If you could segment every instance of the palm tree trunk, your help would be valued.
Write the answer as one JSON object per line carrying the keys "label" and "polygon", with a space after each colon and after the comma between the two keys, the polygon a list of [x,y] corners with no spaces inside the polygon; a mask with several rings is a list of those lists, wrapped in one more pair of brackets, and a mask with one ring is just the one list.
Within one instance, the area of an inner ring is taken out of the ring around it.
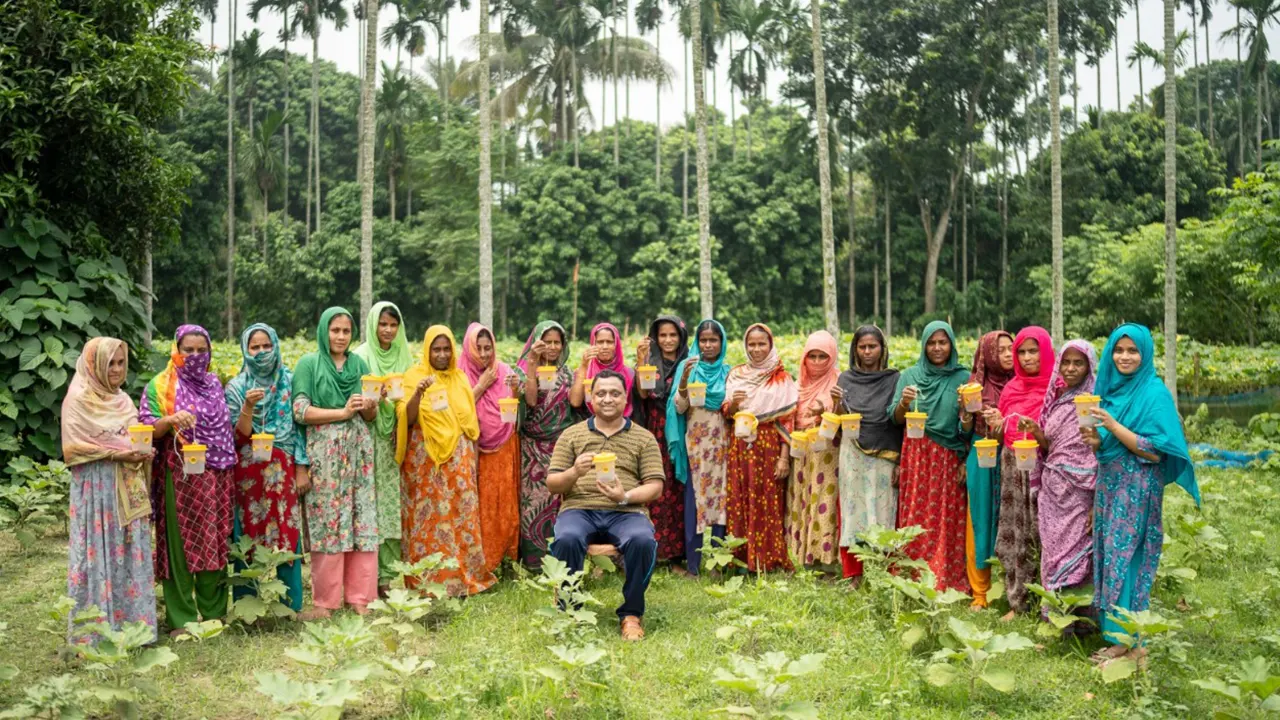
{"label": "palm tree trunk", "polygon": [[[1144,62],[1137,62],[1139,86],[1140,111],[1145,112],[1145,96],[1143,70]],[[1140,6],[1141,0],[1133,0],[1133,5],[1135,12],[1136,42],[1141,43],[1141,27]]]}
{"label": "palm tree trunk", "polygon": [[[655,117],[655,188],[660,192],[663,185],[661,180],[662,172],[662,162],[661,147],[662,143],[661,112],[661,103],[662,89],[659,83],[656,94]],[[661,30],[660,26],[655,28],[655,48],[657,56],[661,58],[661,48],[660,44]],[[629,92],[628,94],[628,106],[629,104]]]}
{"label": "palm tree trunk", "polygon": [[[752,109],[749,95],[744,95],[744,123],[746,134],[746,158],[749,163],[752,159],[752,144],[751,113]],[[748,66],[754,69],[754,63],[753,44],[749,43],[747,48],[748,52],[747,62]]]}
{"label": "palm tree trunk", "polygon": [[396,188],[395,175],[393,171],[392,164],[384,155],[384,162],[387,166],[388,191],[389,195],[389,217],[392,223],[396,222],[397,215],[396,210]]}
{"label": "palm tree trunk", "polygon": [[[1236,33],[1237,63],[1236,69],[1237,79],[1237,98],[1238,118],[1237,141],[1238,151],[1238,173],[1241,178],[1245,173],[1245,156],[1244,149],[1245,143],[1244,136],[1245,128],[1244,119],[1242,57],[1241,33]],[[1240,7],[1236,5],[1236,27],[1240,28],[1241,12]]]}
{"label": "palm tree trunk", "polygon": [[972,153],[966,155],[964,174],[962,178],[961,198],[962,202],[961,247],[960,263],[961,267],[961,279],[960,286],[961,292],[966,291],[969,277],[968,250],[968,206],[970,195],[970,168]]}
{"label": "palm tree trunk", "polygon": [[288,49],[289,33],[288,10],[287,4],[283,10],[283,36],[284,52],[283,63],[284,85],[284,114],[285,118],[284,131],[284,154],[283,193],[284,221],[287,232],[290,222],[290,201],[289,186],[291,137],[289,119],[291,78],[289,71],[289,54]]}
{"label": "palm tree trunk", "polygon": [[[738,152],[736,122],[736,88],[733,82],[732,73],[730,73],[730,99],[731,121],[730,125],[731,135],[732,159],[736,162],[738,158]],[[732,62],[733,54],[733,39],[730,33],[728,40],[728,56]]]}
{"label": "palm tree trunk", "polygon": [[704,75],[705,66],[701,14],[701,0],[694,0],[691,4],[691,18],[695,114],[695,125],[697,137],[696,159],[697,167],[697,201],[699,236],[700,268],[700,308],[702,317],[709,318],[714,316],[710,227],[707,126]]}
{"label": "palm tree trunk", "polygon": [[[505,201],[506,181],[506,152],[505,103],[502,98],[505,84],[505,42],[503,12],[498,12],[499,20],[499,38],[500,42],[499,55],[499,83],[496,94],[499,102],[499,120],[498,124],[500,165],[499,172],[500,202]],[[503,302],[503,319],[504,325],[506,320],[506,293],[504,293]],[[412,64],[412,54],[409,62]],[[509,289],[509,276],[507,284]]]}
{"label": "palm tree trunk", "polygon": [[311,144],[314,155],[315,222],[315,228],[318,233],[321,228],[322,203],[321,202],[320,138],[319,105],[319,75],[318,60],[319,38],[320,31],[317,2],[312,2],[313,14],[313,52],[312,75],[312,97],[313,111],[312,115],[313,129]]}
{"label": "palm tree trunk", "polygon": [[[1192,21],[1191,30],[1192,34],[1193,64],[1193,68],[1198,71],[1199,66],[1198,57],[1197,11],[1195,0],[1193,0],[1191,7]],[[1199,74],[1197,71],[1196,75],[1194,91],[1195,113],[1195,121],[1194,126],[1198,131],[1203,132],[1201,109],[1200,84]]]}
{"label": "palm tree trunk", "polygon": [[[374,92],[377,56],[379,0],[365,0],[364,78],[361,87],[361,132],[360,139],[363,161],[360,166],[361,206],[360,285],[360,317],[366,317],[373,302],[373,218],[374,168],[375,101]],[[317,231],[320,223],[318,156],[317,157]]]}
{"label": "palm tree trunk", "polygon": [[892,225],[891,204],[891,189],[886,181],[884,189],[885,202],[884,237],[884,244],[885,320],[885,332],[887,336],[893,336],[892,288],[891,261],[891,229]]}
{"label": "palm tree trunk", "polygon": [[1052,294],[1051,333],[1055,343],[1060,346],[1064,339],[1063,272],[1062,176],[1061,157],[1060,84],[1058,0],[1048,0],[1049,72],[1049,89],[1051,136],[1051,231],[1052,253]]}
{"label": "palm tree trunk", "polygon": [[[687,125],[689,114],[689,80],[691,73],[689,62],[689,42],[686,38],[684,45],[684,67],[685,71],[684,94],[684,112],[682,121],[683,171],[682,206],[682,217],[687,218],[689,213],[688,202],[689,149]],[[703,317],[711,317],[709,314]]]}
{"label": "palm tree trunk", "polygon": [[[1119,35],[1118,30],[1114,33],[1114,50],[1115,68],[1116,90],[1117,112],[1124,112],[1120,82],[1121,80],[1121,55],[1119,41]],[[1115,25],[1117,29],[1121,15],[1118,11],[1115,20]]]}
{"label": "palm tree trunk", "polygon": [[852,158],[852,137],[849,139],[849,165],[846,171],[847,179],[847,216],[848,256],[848,311],[852,329],[856,329],[856,285],[855,262],[855,228],[856,214],[853,177],[854,173]]}
{"label": "palm tree trunk", "polygon": [[1072,104],[1071,127],[1074,132],[1078,127],[1079,90],[1077,53],[1073,52],[1071,58],[1072,98]]}
{"label": "palm tree trunk", "polygon": [[[449,110],[451,89],[449,85],[452,81],[452,77],[446,75],[446,82],[443,91],[443,95],[445,114],[445,129],[448,130],[450,123],[450,114]],[[449,25],[449,15],[446,14],[444,20],[444,38],[441,44],[442,48],[447,48],[450,36]],[[451,57],[447,51],[444,56],[447,63]]]}
{"label": "palm tree trunk", "polygon": [[1100,52],[1096,58],[1095,66],[1096,96],[1097,94],[1095,129],[1099,130],[1101,129],[1103,110],[1102,106],[1101,69],[1102,56]]}
{"label": "palm tree trunk", "polygon": [[[624,23],[626,43],[626,47],[629,52],[630,46],[630,0],[624,0]],[[624,79],[625,105],[624,104],[625,119],[629,121],[630,117],[630,73],[628,73]],[[631,130],[629,123],[626,127],[627,138],[630,138]]]}
{"label": "palm tree trunk", "polygon": [[618,171],[620,163],[620,137],[618,80],[619,74],[619,61],[616,47],[617,27],[617,17],[616,10],[617,0],[613,0],[613,31],[610,43],[610,52],[612,56],[614,131],[613,135],[614,153],[615,175]]}
{"label": "palm tree trunk", "polygon": [[1256,86],[1255,103],[1257,150],[1255,161],[1256,171],[1261,172],[1262,149],[1263,135],[1262,128],[1263,106],[1263,84],[1265,68],[1265,62],[1262,69],[1258,74]]}
{"label": "palm tree trunk", "polygon": [[[718,163],[718,133],[720,124],[718,116],[716,122],[710,125],[711,137],[710,150],[712,164]],[[716,66],[711,68],[711,95],[712,107],[718,110],[718,75]],[[705,57],[705,46],[704,48],[704,59]]]}
{"label": "palm tree trunk", "polygon": [[[144,331],[144,343],[151,346],[154,326],[154,285],[153,262],[153,251],[150,237],[148,234],[145,250],[142,284],[143,294],[143,304],[147,325]],[[185,286],[184,288],[184,301],[185,299]]]}
{"label": "palm tree trunk", "polygon": [[1214,101],[1210,52],[1210,33],[1206,24],[1205,42],[1206,66],[1209,70],[1206,74],[1206,87],[1207,103],[1208,133],[1211,148],[1216,145],[1215,140]]}
{"label": "palm tree trunk", "polygon": [[572,95],[573,101],[570,114],[571,118],[570,128],[573,136],[574,154],[574,168],[580,168],[580,154],[578,120],[580,92],[576,51],[571,56]]}
{"label": "palm tree trunk", "polygon": [[1176,126],[1177,106],[1175,57],[1176,49],[1175,6],[1176,0],[1164,0],[1164,30],[1165,74],[1164,95],[1165,147],[1164,158],[1165,202],[1164,214],[1165,228],[1164,344],[1165,358],[1165,383],[1173,397],[1177,398],[1177,357],[1176,353],[1177,335],[1177,259]]}
{"label": "palm tree trunk", "polygon": [[234,285],[235,277],[235,189],[234,144],[235,121],[234,106],[234,55],[235,33],[237,4],[236,0],[231,0],[231,10],[228,22],[229,41],[227,55],[227,86],[228,104],[227,127],[227,214],[226,219],[227,239],[226,329],[228,338],[235,337]]}
{"label": "palm tree trunk", "polygon": [[492,226],[492,207],[493,197],[491,163],[491,122],[489,88],[489,0],[479,0],[479,66],[486,70],[480,74],[478,121],[480,147],[478,188],[479,200],[479,312],[480,322],[487,327],[494,328]]}
{"label": "palm tree trunk", "polygon": [[825,75],[821,28],[821,3],[811,0],[810,7],[812,30],[812,54],[814,73],[821,217],[823,262],[823,299],[826,329],[834,335],[839,335],[838,309],[836,299],[835,255],[831,205],[831,187],[828,143],[830,131],[827,118]]}
{"label": "palm tree trunk", "polygon": [[563,69],[562,68],[559,97],[560,107],[560,120],[556,134],[558,141],[558,146],[562,149],[566,148],[569,142],[568,117],[568,110],[569,104],[568,99],[569,85],[569,81]]}

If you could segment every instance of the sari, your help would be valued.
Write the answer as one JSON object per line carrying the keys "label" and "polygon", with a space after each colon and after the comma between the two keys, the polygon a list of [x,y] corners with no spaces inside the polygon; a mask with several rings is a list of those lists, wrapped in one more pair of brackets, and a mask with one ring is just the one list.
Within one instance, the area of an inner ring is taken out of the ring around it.
{"label": "sari", "polygon": [[570,393],[573,383],[573,376],[567,365],[568,355],[568,333],[555,321],[542,321],[530,332],[517,364],[517,369],[527,376],[536,373],[536,365],[530,362],[532,345],[550,331],[558,331],[565,342],[559,358],[554,383],[551,389],[538,391],[536,404],[530,406],[522,399],[520,428],[521,472],[520,501],[520,558],[529,568],[540,568],[543,556],[547,555],[560,502],[559,496],[551,495],[546,486],[552,452],[561,433],[577,421],[578,416],[570,403]]}
{"label": "sari", "polygon": [[[833,441],[823,450],[809,450],[802,459],[794,461],[788,490],[785,528],[789,555],[805,565],[831,565],[838,561],[838,528],[839,524],[838,485],[839,448]],[[798,397],[793,424],[796,429],[808,429],[821,423],[821,413],[833,411],[832,389],[837,386],[840,374],[837,342],[831,334],[823,330],[810,335],[803,349],[799,374]],[[828,358],[811,373],[808,355],[815,350],[826,354]]]}
{"label": "sari", "polygon": [[[480,529],[487,567],[491,572],[497,570],[505,557],[515,561],[518,552],[520,533],[519,483],[520,461],[520,440],[515,431],[515,424],[502,421],[499,399],[514,397],[509,384],[512,378],[521,379],[518,373],[496,358],[496,344],[492,362],[497,378],[475,401],[479,425],[478,448],[478,474]],[[459,363],[473,389],[487,368],[482,366],[476,346],[478,339],[483,332],[493,341],[493,331],[478,323],[471,323],[465,334]]]}
{"label": "sari", "polygon": [[[936,321],[927,325],[922,334],[920,355],[916,363],[901,373],[887,411],[891,416],[899,404],[905,387],[913,385],[918,388],[916,409],[927,413],[924,438],[906,438],[903,443],[899,486],[898,527],[920,526],[926,531],[905,549],[910,557],[927,561],[940,590],[951,588],[966,592],[969,588],[965,565],[965,533],[967,509],[963,458],[970,442],[959,421],[958,387],[967,381],[970,372],[958,363],[954,332],[948,323]],[[927,341],[937,331],[943,331],[952,342],[951,354],[942,366],[933,366],[927,355]]]}
{"label": "sari", "polygon": [[[673,560],[685,556],[684,516],[685,512],[685,489],[682,482],[676,482],[674,469],[665,439],[666,414],[669,396],[678,390],[676,370],[689,354],[687,329],[681,319],[672,315],[662,315],[655,319],[649,329],[650,349],[647,363],[658,368],[657,384],[646,399],[639,396],[637,383],[635,420],[658,438],[665,476],[662,494],[648,506],[656,540],[658,560]],[[672,360],[665,358],[658,343],[659,328],[666,322],[676,327],[679,337],[675,356]]]}
{"label": "sari", "polygon": [[[739,411],[753,412],[758,422],[757,437],[753,443],[735,436],[730,439],[727,464],[727,533],[749,541],[738,550],[739,559],[745,562],[749,570],[757,572],[791,568],[783,526],[787,475],[778,480],[775,468],[786,451],[798,396],[797,386],[781,363],[772,331],[764,323],[750,325],[744,337],[757,330],[765,332],[771,341],[768,355],[758,363],[750,361],[731,370],[726,381],[726,397],[731,399],[738,390],[744,391],[748,397]],[[721,409],[731,427],[733,422],[728,413],[730,405],[727,401]]]}
{"label": "sari", "polygon": [[[433,387],[444,386],[449,406],[442,410],[433,410],[425,392],[419,403],[416,421],[410,428],[408,410],[412,394],[397,402],[397,459],[401,462],[403,495],[402,524],[405,560],[411,564],[436,553],[457,563],[456,569],[437,569],[405,583],[415,588],[419,581],[443,585],[450,596],[458,597],[480,593],[497,581],[488,567],[481,532],[477,448],[480,430],[473,392],[465,372],[459,368],[459,353],[450,329],[437,324],[426,331],[421,362],[406,373],[405,387],[415,389],[425,378],[433,379]],[[430,363],[430,346],[439,337],[447,338],[453,350],[447,368],[437,371]]]}
{"label": "sari", "polygon": [[[614,356],[608,363],[601,363],[598,358],[593,358],[588,362],[583,379],[593,379],[601,372],[605,370],[612,370],[622,375],[625,381],[625,390],[626,404],[623,416],[630,419],[634,411],[633,397],[635,376],[634,371],[626,365],[622,343],[622,337],[615,325],[608,323],[600,323],[592,329],[589,338],[589,343],[594,344],[597,334],[604,330],[610,331],[614,336],[616,344]],[[589,393],[584,402],[584,406],[590,410],[591,403]],[[561,354],[567,358],[568,349],[567,341]]]}
{"label": "sari", "polygon": [[[149,463],[128,463],[112,460],[114,453],[131,449],[128,427],[136,421],[138,411],[129,396],[109,380],[109,364],[114,353],[124,348],[127,376],[128,348],[122,340],[99,336],[86,341],[62,406],[61,422],[63,459],[71,475],[68,526],[67,595],[75,601],[72,617],[94,605],[105,614],[104,621],[117,631],[125,623],[138,622],[147,625],[154,641],[157,627],[151,536],[151,508],[148,493]],[[70,643],[89,639],[69,637]]]}
{"label": "sari", "polygon": [[[976,449],[970,448],[965,465],[968,512],[966,520],[966,569],[971,588],[973,607],[987,608],[987,596],[991,583],[990,558],[994,556],[999,516],[1001,479],[1001,453],[997,452],[997,465],[992,468],[980,468]],[[1004,337],[1013,343],[1013,335],[1002,330],[986,333],[980,340],[974,358],[974,366],[968,382],[982,385],[982,410],[998,409],[1001,393],[1014,375],[1012,369],[1004,370],[999,357],[999,342]],[[987,438],[990,432],[983,414],[977,411],[974,415],[973,442]]]}

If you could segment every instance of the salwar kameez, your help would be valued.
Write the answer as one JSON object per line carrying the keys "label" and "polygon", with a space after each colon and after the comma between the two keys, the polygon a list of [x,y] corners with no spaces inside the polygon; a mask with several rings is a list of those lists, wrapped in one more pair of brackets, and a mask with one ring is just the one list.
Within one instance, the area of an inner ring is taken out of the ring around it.
{"label": "salwar kameez", "polygon": [[[157,623],[151,536],[152,522],[149,517],[139,518],[123,526],[117,513],[117,486],[116,463],[106,459],[68,467],[72,477],[70,486],[67,593],[75,602],[71,617],[94,605],[103,612],[105,621],[118,631],[124,623],[145,623],[150,629],[155,640]],[[70,642],[86,642],[88,637],[70,637]]]}
{"label": "salwar kameez", "polygon": [[[397,576],[392,564],[402,559],[400,511],[401,502],[400,489],[400,471],[395,459],[395,443],[394,434],[384,436],[374,429],[371,433],[373,437],[374,455],[374,486],[379,544],[378,549],[378,585],[389,585]],[[395,413],[394,404],[382,403],[378,412]]]}
{"label": "salwar kameez", "polygon": [[519,494],[520,438],[514,433],[497,451],[490,453],[478,452],[478,491],[480,532],[485,558],[485,567],[490,572],[496,571],[504,559],[516,560],[520,542],[520,503]]}
{"label": "salwar kameez", "polygon": [[[233,540],[248,535],[258,544],[278,550],[301,551],[300,512],[295,483],[297,466],[293,455],[278,447],[273,448],[270,461],[253,462],[250,439],[237,433],[238,461],[234,471],[234,513]],[[277,575],[287,588],[287,604],[295,611],[301,611],[303,599],[302,560],[296,560],[277,567]],[[253,594],[249,587],[236,587],[232,593],[235,599]],[[305,458],[305,449],[299,455]]]}
{"label": "salwar kameez", "polygon": [[794,459],[787,499],[787,520],[785,527],[789,554],[807,565],[832,565],[838,561],[839,511],[838,502],[839,448],[829,445],[825,450],[806,452],[804,459]]}
{"label": "salwar kameez", "polygon": [[727,457],[727,478],[726,527],[728,535],[748,540],[738,551],[739,559],[745,562],[750,571],[761,572],[792,568],[788,555],[783,524],[785,508],[786,478],[777,479],[775,474],[778,461],[785,449],[782,433],[775,422],[759,425],[756,441],[749,444],[743,439],[735,436],[730,439]]}
{"label": "salwar kameez", "polygon": [[[1111,617],[1115,607],[1137,612],[1148,608],[1163,545],[1162,509],[1165,479],[1159,471],[1161,465],[1126,451],[1119,459],[1099,464],[1094,508],[1093,567],[1096,606],[1103,616],[1102,631],[1108,642],[1117,643],[1107,634],[1123,632]],[[1139,435],[1138,446],[1144,452],[1156,454],[1158,450],[1148,441]]]}
{"label": "salwar kameez", "polygon": [[442,569],[427,574],[422,581],[442,584],[449,596],[458,597],[478,594],[492,586],[497,580],[487,566],[481,530],[477,476],[477,449],[474,441],[463,435],[447,463],[438,466],[427,453],[421,429],[415,425],[410,431],[406,454],[402,466],[402,531],[406,559],[410,564],[435,553],[457,562],[457,569]]}
{"label": "salwar kameez", "polygon": [[520,439],[521,455],[521,487],[520,498],[521,530],[519,555],[523,563],[533,569],[539,568],[543,559],[549,552],[549,539],[553,536],[554,524],[559,508],[560,498],[551,494],[546,487],[550,459],[556,443],[555,439],[538,439],[523,435]]}
{"label": "salwar kameez", "polygon": [[861,564],[851,550],[859,544],[857,535],[876,525],[890,529],[896,528],[898,491],[893,484],[893,474],[898,464],[894,461],[866,453],[852,440],[842,440],[839,451],[838,488],[840,519],[838,541],[844,577],[853,577],[862,575]]}
{"label": "salwar kameez", "polygon": [[[971,446],[965,463],[966,483],[968,502],[966,522],[966,570],[973,599],[972,604],[977,607],[988,607],[987,595],[991,585],[991,572],[988,561],[995,555],[995,546],[998,529],[1001,485],[1001,466],[1003,453],[997,452],[995,468],[983,468],[979,466],[977,449]],[[974,441],[981,440],[982,436],[975,436]]]}
{"label": "salwar kameez", "polygon": [[1006,596],[1013,612],[1026,612],[1028,605],[1028,592],[1026,584],[1035,582],[1038,568],[1035,558],[1038,543],[1037,538],[1035,508],[1031,498],[1028,472],[1017,469],[1013,450],[1005,445],[1001,453],[1000,468],[1001,472],[999,522],[995,551],[1005,571]]}
{"label": "salwar kameez", "polygon": [[702,539],[707,527],[711,528],[713,536],[722,538],[726,535],[727,464],[729,433],[725,419],[719,412],[689,406],[687,398],[676,395],[676,408],[686,415],[686,443],[689,471],[688,481],[683,490],[685,494],[685,529],[686,569],[692,574],[698,574],[701,557]]}
{"label": "salwar kameez", "polygon": [[226,614],[228,600],[225,576],[232,525],[233,470],[206,469],[203,474],[184,475],[182,457],[168,448],[162,450],[154,464],[152,503],[156,529],[155,576],[162,580],[167,624],[172,629],[181,629],[189,622],[222,618]]}
{"label": "salwar kameez", "polygon": [[967,506],[963,472],[963,459],[960,454],[944,447],[927,436],[918,439],[906,438],[903,444],[899,486],[898,527],[920,526],[927,531],[905,548],[909,557],[926,560],[935,576],[937,589],[956,589],[967,593],[969,589],[965,566],[965,521]]}
{"label": "salwar kameez", "polygon": [[[314,604],[318,609],[339,610],[344,602],[359,609],[377,597],[377,555],[380,542],[376,504],[373,434],[364,418],[356,416],[344,421],[307,427],[307,455],[311,465],[311,491],[305,495],[304,508],[307,516],[311,554]],[[310,403],[304,395],[295,400],[295,417],[301,422]]]}

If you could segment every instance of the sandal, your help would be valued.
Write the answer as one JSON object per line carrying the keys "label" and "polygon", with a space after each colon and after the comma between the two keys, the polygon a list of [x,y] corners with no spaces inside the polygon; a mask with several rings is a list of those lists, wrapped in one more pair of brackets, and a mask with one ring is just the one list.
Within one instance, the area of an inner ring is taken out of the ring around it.
{"label": "sandal", "polygon": [[297,617],[298,621],[305,622],[312,622],[330,619],[332,614],[331,610],[325,608],[313,607],[310,609],[299,613]]}
{"label": "sandal", "polygon": [[645,635],[640,618],[636,616],[624,616],[621,621],[621,636],[624,641],[639,641],[643,639]]}

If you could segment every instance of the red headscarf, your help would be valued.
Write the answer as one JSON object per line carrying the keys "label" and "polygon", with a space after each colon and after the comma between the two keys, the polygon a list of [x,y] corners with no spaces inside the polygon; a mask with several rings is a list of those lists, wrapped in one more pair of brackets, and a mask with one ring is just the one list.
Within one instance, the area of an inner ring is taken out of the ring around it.
{"label": "red headscarf", "polygon": [[[1001,394],[1007,384],[1014,376],[1012,371],[1006,371],[1000,363],[998,346],[1000,338],[1008,338],[1012,342],[1013,336],[1005,330],[987,332],[981,339],[975,353],[973,369],[968,382],[982,385],[983,409],[997,408]],[[978,412],[975,416],[975,433],[986,437],[987,429],[985,418]]]}
{"label": "red headscarf", "polygon": [[[603,370],[612,370],[621,374],[625,379],[626,404],[624,410],[624,417],[630,418],[633,410],[632,392],[635,376],[633,371],[627,367],[625,362],[621,335],[616,326],[609,323],[600,323],[593,328],[589,337],[589,342],[594,345],[598,333],[604,330],[611,332],[615,340],[615,352],[612,360],[607,363],[603,363],[597,358],[590,359],[585,375],[585,379],[593,379]],[[590,398],[587,397],[587,407],[591,406]]]}
{"label": "red headscarf", "polygon": [[[799,397],[796,414],[796,428],[805,429],[816,425],[816,418],[811,416],[810,410],[815,400],[821,403],[824,412],[832,411],[831,389],[837,384],[840,373],[837,341],[828,331],[820,330],[810,335],[804,347],[799,373]],[[809,371],[810,363],[808,359],[810,352],[817,350],[829,356],[825,363],[814,363],[818,369],[813,375]]]}
{"label": "red headscarf", "polygon": [[[479,445],[482,451],[491,452],[500,448],[507,442],[515,428],[514,424],[504,423],[501,418],[500,399],[513,397],[508,383],[512,373],[511,368],[496,357],[496,343],[492,363],[496,373],[496,380],[486,391],[475,397],[476,412],[480,426]],[[458,359],[458,366],[465,374],[473,387],[487,367],[481,364],[477,344],[480,333],[487,333],[493,343],[493,332],[482,324],[473,322],[469,325],[464,336],[461,353]]]}
{"label": "red headscarf", "polygon": [[[1045,396],[1053,375],[1053,359],[1055,355],[1050,334],[1043,327],[1031,326],[1020,331],[1014,339],[1013,350],[1015,355],[1014,366],[1015,377],[1004,389],[999,401],[999,409],[1005,420],[1004,440],[1006,445],[1012,446],[1013,442],[1031,437],[1027,434],[1016,430],[1018,417],[1025,417],[1039,422],[1043,408]],[[1017,358],[1018,349],[1030,340],[1038,344],[1040,355],[1040,366],[1037,375],[1028,375]]]}

